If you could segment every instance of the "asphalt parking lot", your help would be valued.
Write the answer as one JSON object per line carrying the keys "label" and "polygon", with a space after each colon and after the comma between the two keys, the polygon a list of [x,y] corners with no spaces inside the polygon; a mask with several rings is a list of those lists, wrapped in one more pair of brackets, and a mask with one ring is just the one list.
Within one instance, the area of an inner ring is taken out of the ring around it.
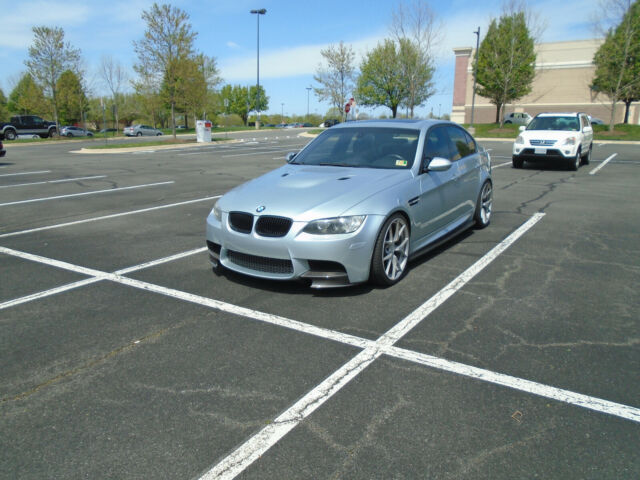
{"label": "asphalt parking lot", "polygon": [[204,246],[205,219],[216,198],[236,185],[283,164],[284,154],[302,147],[309,139],[282,132],[237,134],[241,142],[198,147],[99,155],[72,153],[86,142],[19,146],[5,143],[8,152],[0,167],[0,478],[127,478],[484,479],[640,479],[640,297],[637,292],[640,281],[640,146],[596,143],[591,164],[573,172],[545,164],[511,168],[510,143],[483,141],[493,158],[494,210],[490,227],[469,232],[415,262],[401,283],[386,289],[358,286],[342,290],[314,291],[301,284],[259,281],[230,273],[213,275]]}

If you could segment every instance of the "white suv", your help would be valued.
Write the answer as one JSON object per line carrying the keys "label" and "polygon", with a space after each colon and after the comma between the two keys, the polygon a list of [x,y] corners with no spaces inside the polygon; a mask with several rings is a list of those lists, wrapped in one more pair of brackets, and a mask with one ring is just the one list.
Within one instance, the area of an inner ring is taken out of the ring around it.
{"label": "white suv", "polygon": [[520,127],[520,132],[513,146],[513,153],[512,160],[514,168],[522,168],[524,161],[540,161],[544,160],[559,161],[567,165],[570,170],[577,170],[582,163],[588,164],[591,158],[592,151],[593,129],[587,115],[583,113],[540,113],[525,127]]}

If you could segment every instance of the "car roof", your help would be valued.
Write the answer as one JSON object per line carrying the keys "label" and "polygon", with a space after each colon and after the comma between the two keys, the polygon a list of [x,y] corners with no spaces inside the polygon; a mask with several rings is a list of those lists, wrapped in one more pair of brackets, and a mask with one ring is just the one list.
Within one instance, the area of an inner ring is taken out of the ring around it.
{"label": "car roof", "polygon": [[452,122],[434,119],[429,119],[425,120],[421,119],[374,119],[372,120],[350,121],[337,124],[332,129],[367,127],[403,128],[417,130],[427,129],[433,125],[442,124],[446,124],[457,125]]}
{"label": "car roof", "polygon": [[545,112],[544,113],[540,113],[536,116],[540,117],[545,116],[551,117],[558,116],[577,116],[580,114],[585,114],[582,112]]}

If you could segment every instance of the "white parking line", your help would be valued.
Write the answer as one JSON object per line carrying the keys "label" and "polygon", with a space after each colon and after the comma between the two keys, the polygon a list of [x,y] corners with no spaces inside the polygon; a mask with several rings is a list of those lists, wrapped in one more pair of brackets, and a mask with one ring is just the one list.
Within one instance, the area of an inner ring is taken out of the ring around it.
{"label": "white parking line", "polygon": [[23,172],[17,173],[5,174],[1,174],[0,177],[15,176],[27,175],[38,174],[49,173],[52,171],[48,170],[43,171]]}
{"label": "white parking line", "polygon": [[72,178],[66,179],[47,181],[36,182],[19,184],[12,185],[8,185],[0,186],[0,189],[4,188],[8,188],[28,186],[46,184],[52,184],[68,182],[91,179],[105,178],[107,175],[102,175],[98,176],[92,176]]}
{"label": "white parking line", "polygon": [[48,197],[44,197],[20,201],[9,202],[0,204],[0,207],[16,205],[37,202],[84,196],[106,193],[110,193],[118,191],[130,190],[134,189],[151,187],[155,186],[166,185],[176,183],[173,181],[169,181],[165,182],[162,182],[124,187],[94,191],[65,195]]}
{"label": "white parking line", "polygon": [[[61,287],[0,304],[1,308],[6,308],[101,280],[107,280],[223,311],[228,313],[279,326],[364,349],[363,351],[276,419],[275,423],[265,429],[218,465],[225,464],[238,473],[264,452],[280,438],[382,354],[473,378],[615,416],[640,423],[640,409],[494,372],[420,353],[394,347],[395,343],[479,273],[545,215],[540,213],[535,215],[513,233],[417,309],[375,341],[354,336],[274,315],[253,310],[122,276],[124,274],[168,262],[205,251],[204,247],[191,250],[110,273],[82,267],[73,264],[7,248],[0,247],[1,253],[95,277]],[[210,474],[218,471],[216,466],[202,478],[213,478]],[[222,473],[229,474],[230,470],[224,468]],[[241,470],[237,470],[240,464],[245,465]]]}
{"label": "white parking line", "polygon": [[46,230],[66,227],[86,223],[114,218],[153,211],[168,208],[217,199],[220,195],[217,196],[205,197],[197,199],[191,200],[153,207],[131,211],[80,220],[30,229],[2,234],[1,233],[0,238],[3,238],[32,233]]}
{"label": "white parking line", "polygon": [[509,165],[513,165],[512,164],[511,160],[510,162],[507,162],[496,165],[491,167],[493,169],[498,168]]}
{"label": "white parking line", "polygon": [[595,174],[601,169],[614,158],[617,156],[617,153],[614,153],[605,160],[597,167],[588,173],[591,175],[593,175]]}

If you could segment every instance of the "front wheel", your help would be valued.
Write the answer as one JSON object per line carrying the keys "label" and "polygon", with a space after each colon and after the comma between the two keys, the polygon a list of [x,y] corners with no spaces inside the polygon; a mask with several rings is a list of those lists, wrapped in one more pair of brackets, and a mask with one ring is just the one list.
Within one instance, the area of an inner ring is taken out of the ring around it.
{"label": "front wheel", "polygon": [[17,137],[16,131],[11,129],[9,129],[5,131],[5,136],[7,140],[15,140]]}
{"label": "front wheel", "polygon": [[578,150],[575,156],[572,160],[569,161],[568,166],[569,170],[573,171],[577,171],[579,168],[582,159],[580,150]]}
{"label": "front wheel", "polygon": [[483,185],[479,195],[477,201],[474,217],[476,228],[481,229],[489,225],[492,211],[492,202],[493,198],[492,193],[492,185],[490,181],[486,181]]}
{"label": "front wheel", "polygon": [[402,215],[398,213],[387,219],[379,233],[374,249],[371,267],[371,281],[376,284],[382,286],[389,286],[398,282],[405,273],[408,261],[410,242],[410,234],[408,220]]}
{"label": "front wheel", "polygon": [[592,151],[593,146],[591,144],[587,153],[582,159],[582,163],[585,165],[589,165],[590,161],[591,161]]}
{"label": "front wheel", "polygon": [[138,137],[142,136],[142,134],[143,133],[139,132],[135,135]]}
{"label": "front wheel", "polygon": [[519,169],[523,167],[524,162],[523,159],[513,156],[512,158],[512,162],[513,168]]}

